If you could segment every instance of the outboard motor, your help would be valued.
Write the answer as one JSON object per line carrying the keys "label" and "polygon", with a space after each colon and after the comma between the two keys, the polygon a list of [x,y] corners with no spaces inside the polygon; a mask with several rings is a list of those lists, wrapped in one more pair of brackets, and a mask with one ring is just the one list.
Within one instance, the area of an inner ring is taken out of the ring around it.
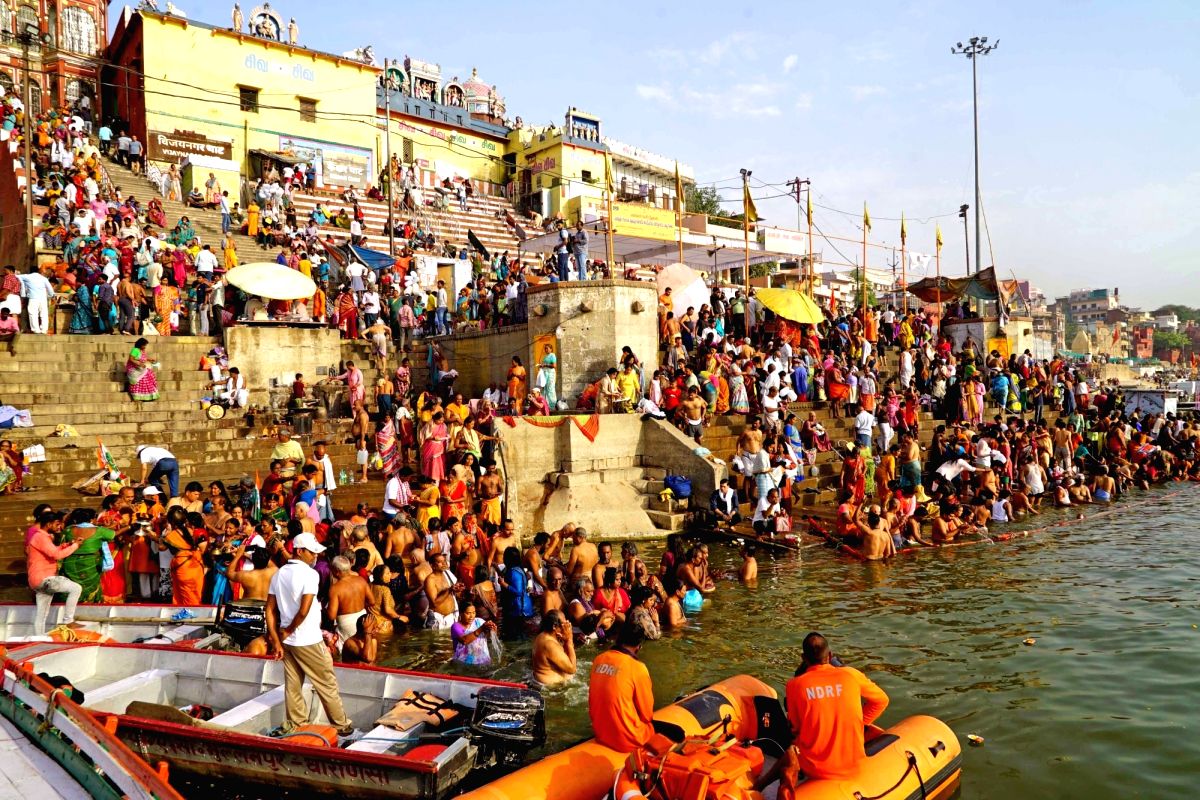
{"label": "outboard motor", "polygon": [[241,648],[245,648],[251,641],[266,634],[265,602],[261,600],[247,599],[238,601],[231,601],[222,605],[216,627],[236,643]]}
{"label": "outboard motor", "polygon": [[540,693],[525,687],[487,686],[478,691],[473,717],[469,725],[470,736],[481,751],[476,763],[485,764],[494,759],[495,763],[508,766],[520,764],[528,752],[544,744],[546,738],[545,727],[545,701]]}

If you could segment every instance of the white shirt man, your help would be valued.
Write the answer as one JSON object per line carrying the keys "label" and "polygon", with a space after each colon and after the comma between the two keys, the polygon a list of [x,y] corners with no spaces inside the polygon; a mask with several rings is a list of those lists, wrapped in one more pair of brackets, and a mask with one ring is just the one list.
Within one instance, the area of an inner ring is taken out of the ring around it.
{"label": "white shirt man", "polygon": [[311,533],[301,533],[293,539],[294,558],[288,561],[272,578],[269,585],[267,610],[268,632],[272,652],[281,653],[284,662],[286,719],[282,732],[287,733],[308,722],[308,707],[302,690],[305,677],[309,680],[319,697],[328,718],[340,735],[348,735],[354,730],[345,713],[339,693],[331,656],[323,641],[321,628],[322,608],[317,596],[320,576],[312,566],[325,549]]}
{"label": "white shirt man", "polygon": [[412,499],[409,485],[396,473],[389,480],[385,488],[385,497],[382,508],[383,513],[390,517],[400,513],[403,506],[410,504]]}
{"label": "white shirt man", "polygon": [[350,225],[350,233],[352,238],[356,243],[362,236],[363,232],[361,223],[356,219],[352,219]]}
{"label": "white shirt man", "polygon": [[864,409],[854,418],[854,425],[856,436],[856,443],[863,445],[869,445],[871,440],[873,430],[876,425],[876,419],[873,413]]}
{"label": "white shirt man", "polygon": [[217,265],[217,260],[215,254],[213,254],[209,245],[205,245],[196,256],[195,261],[196,272],[206,274],[211,277]]}
{"label": "white shirt man", "polygon": [[22,293],[25,298],[29,321],[30,332],[36,334],[45,334],[48,330],[48,298],[54,294],[54,288],[49,281],[41,272],[36,271],[23,275],[18,276],[22,284]]}

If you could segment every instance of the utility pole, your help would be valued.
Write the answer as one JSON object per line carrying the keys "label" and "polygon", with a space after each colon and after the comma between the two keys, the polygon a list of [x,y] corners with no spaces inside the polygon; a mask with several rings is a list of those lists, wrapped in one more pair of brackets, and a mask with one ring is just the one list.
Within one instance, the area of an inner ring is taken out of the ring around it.
{"label": "utility pole", "polygon": [[[797,231],[799,231],[804,213],[801,206],[801,188],[807,188],[811,192],[810,180],[801,178],[797,176],[785,184],[791,188],[791,193],[797,204]],[[808,293],[812,295],[812,276],[811,223],[809,229],[809,250],[806,268],[804,275],[808,288]]]}
{"label": "utility pole", "polygon": [[385,140],[385,173],[387,177],[387,193],[386,198],[388,209],[387,223],[388,227],[389,255],[395,257],[394,215],[393,196],[395,176],[392,170],[392,165],[390,143],[390,95],[391,89],[389,81],[389,60],[385,58],[382,84],[385,104],[384,126]]}
{"label": "utility pole", "polygon": [[976,269],[977,273],[981,267],[981,199],[979,175],[979,126],[977,64],[979,57],[987,55],[998,47],[998,41],[988,45],[988,37],[971,37],[965,46],[960,41],[951,49],[952,54],[965,56],[971,61],[972,67],[974,128],[974,166],[975,188]]}
{"label": "utility pole", "polygon": [[23,135],[24,140],[25,200],[25,213],[27,229],[27,235],[31,236],[36,225],[34,217],[32,185],[35,179],[34,174],[32,152],[33,125],[31,123],[33,117],[31,84],[33,72],[29,49],[50,43],[49,33],[43,35],[36,24],[26,23],[24,30],[15,36],[22,46],[25,71],[25,82],[23,96],[25,120]]}

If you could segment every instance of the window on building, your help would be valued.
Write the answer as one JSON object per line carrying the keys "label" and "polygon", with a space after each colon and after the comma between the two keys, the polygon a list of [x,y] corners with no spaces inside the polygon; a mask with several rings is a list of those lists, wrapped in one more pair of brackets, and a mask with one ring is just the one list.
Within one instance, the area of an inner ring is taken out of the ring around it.
{"label": "window on building", "polygon": [[65,97],[67,102],[71,107],[75,107],[82,96],[93,96],[93,91],[91,86],[87,83],[78,79],[69,79],[66,85]]}
{"label": "window on building", "polygon": [[6,3],[0,1],[0,33],[11,33],[13,30],[12,8]]}
{"label": "window on building", "polygon": [[240,110],[244,112],[252,112],[257,113],[259,108],[259,90],[255,88],[245,87],[239,87],[239,92]]}
{"label": "window on building", "polygon": [[15,84],[11,75],[5,71],[0,71],[0,87],[3,88],[6,95],[11,95],[15,89]]}
{"label": "window on building", "polygon": [[299,113],[301,121],[310,122],[317,122],[317,100],[300,97],[299,100]]}
{"label": "window on building", "polygon": [[414,163],[414,154],[413,141],[406,137],[402,139],[402,159],[404,163],[409,164]]}
{"label": "window on building", "polygon": [[593,180],[591,170],[581,170],[581,180],[586,183],[592,183]]}
{"label": "window on building", "polygon": [[37,8],[29,5],[21,5],[17,7],[16,22],[14,33],[23,33],[26,29],[26,25],[32,25],[40,30],[39,15]]}
{"label": "window on building", "polygon": [[62,35],[63,47],[70,51],[86,55],[94,55],[97,51],[97,45],[96,24],[94,18],[85,9],[77,7],[69,7],[62,10]]}

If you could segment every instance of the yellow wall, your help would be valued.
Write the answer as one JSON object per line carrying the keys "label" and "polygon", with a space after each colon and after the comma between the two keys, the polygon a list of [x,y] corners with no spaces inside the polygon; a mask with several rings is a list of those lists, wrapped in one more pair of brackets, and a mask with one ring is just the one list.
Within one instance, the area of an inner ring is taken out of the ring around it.
{"label": "yellow wall", "polygon": [[502,160],[508,143],[465,132],[452,126],[432,121],[419,120],[393,113],[391,132],[391,153],[399,160],[404,159],[403,139],[412,140],[414,158],[426,168],[437,170],[439,177],[449,177],[449,170],[438,170],[438,164],[451,164],[458,175],[498,184],[506,183],[509,178]]}
{"label": "yellow wall", "polygon": [[[526,135],[524,141],[531,141],[531,146],[526,149],[520,136],[514,136],[509,145],[518,151],[518,168],[532,170],[531,187],[534,191],[545,188],[550,189],[551,213],[561,212],[566,216],[572,211],[577,215],[581,201],[585,208],[592,206],[587,200],[571,202],[575,198],[586,198],[596,202],[604,202],[605,152],[563,142],[561,136],[556,135],[543,142],[534,137],[530,140]],[[582,176],[585,171],[590,173],[591,183],[585,183]]]}
{"label": "yellow wall", "polygon": [[[370,181],[374,182],[379,169],[375,156],[380,133],[371,123],[375,108],[375,89],[379,69],[325,54],[219,30],[188,24],[186,20],[142,14],[147,130],[190,130],[214,139],[233,141],[233,159],[247,169],[245,154],[250,149],[279,150],[281,138],[294,138],[358,149],[370,160]],[[259,88],[259,112],[241,112],[238,102],[239,86]],[[299,101],[300,97],[317,101],[315,122],[300,120]]]}

